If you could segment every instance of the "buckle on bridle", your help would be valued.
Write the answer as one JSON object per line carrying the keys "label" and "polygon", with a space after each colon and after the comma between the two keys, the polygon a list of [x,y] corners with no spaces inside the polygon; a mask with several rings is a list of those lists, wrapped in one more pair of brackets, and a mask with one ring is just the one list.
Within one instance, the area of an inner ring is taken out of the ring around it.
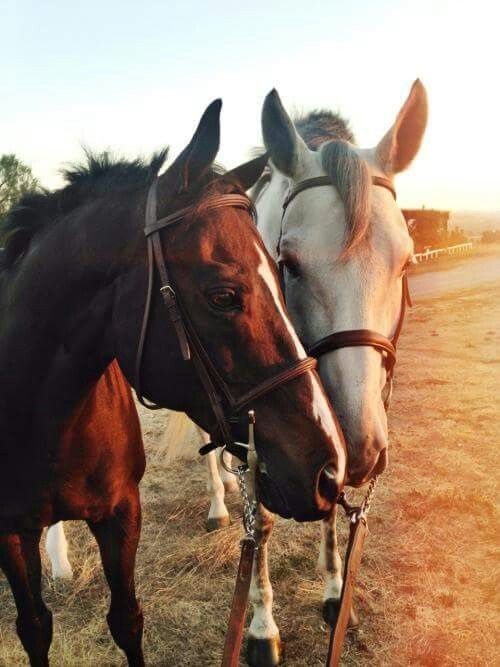
{"label": "buckle on bridle", "polygon": [[169,294],[172,299],[176,299],[176,295],[174,290],[170,284],[167,284],[160,287],[160,292],[164,295]]}
{"label": "buckle on bridle", "polygon": [[[220,458],[220,462],[222,466],[227,472],[238,475],[249,470],[247,454],[250,452],[254,452],[255,450],[254,428],[255,422],[255,410],[249,410],[247,414],[248,434],[248,443],[244,443],[237,441],[233,441],[230,448],[225,444],[221,449]],[[232,468],[225,463],[224,457],[224,453],[226,450],[235,455],[244,463],[234,468]],[[230,451],[231,448],[235,451]]]}

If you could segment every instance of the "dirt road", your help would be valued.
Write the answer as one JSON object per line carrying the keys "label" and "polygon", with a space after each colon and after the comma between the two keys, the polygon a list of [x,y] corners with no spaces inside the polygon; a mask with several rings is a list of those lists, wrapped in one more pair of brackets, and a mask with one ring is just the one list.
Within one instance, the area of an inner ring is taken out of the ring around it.
{"label": "dirt road", "polygon": [[[495,503],[498,497],[499,363],[500,282],[484,281],[479,288],[474,278],[483,269],[473,263],[459,278],[418,274],[411,280],[417,304],[410,311],[400,343],[394,397],[390,417],[390,464],[378,487],[370,518],[370,531],[355,595],[362,626],[347,639],[342,665],[352,667],[369,666],[488,667],[499,664],[494,640],[498,630],[498,514]],[[229,528],[207,536],[203,528],[207,509],[205,465],[191,448],[187,461],[166,462],[163,435],[167,414],[142,412],[141,416],[148,455],[148,469],[141,487],[144,521],[137,568],[138,591],[145,611],[145,654],[149,667],[219,666],[228,608],[237,567],[240,501],[234,496],[228,501],[235,523]],[[82,523],[70,523],[67,528],[76,579],[63,587],[44,577],[45,598],[54,613],[54,639],[51,656],[54,666],[107,667],[125,664],[104,623],[109,599],[95,543]],[[315,524],[299,525],[279,520],[270,543],[270,563],[275,596],[274,610],[286,651],[286,665],[293,667],[322,667],[326,654],[329,633],[319,614],[322,586],[316,571],[319,529]],[[7,667],[27,664],[14,630],[15,607],[5,580],[0,577],[0,665]],[[438,289],[460,289],[437,298],[423,298],[426,289]],[[341,525],[341,543],[345,547],[346,529]]]}
{"label": "dirt road", "polygon": [[411,276],[411,289],[412,295],[416,300],[428,297],[433,297],[459,290],[468,289],[492,283],[500,283],[500,254],[499,256],[486,258],[480,257],[468,259],[445,270],[433,271],[432,269],[427,272]]}

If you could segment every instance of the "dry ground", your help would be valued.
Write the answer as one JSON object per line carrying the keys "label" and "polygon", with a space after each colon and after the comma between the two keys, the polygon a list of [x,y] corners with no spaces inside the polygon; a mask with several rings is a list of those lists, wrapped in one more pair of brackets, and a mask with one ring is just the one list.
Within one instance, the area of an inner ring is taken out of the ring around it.
{"label": "dry ground", "polygon": [[[357,596],[362,625],[358,633],[349,637],[344,655],[344,665],[500,665],[495,650],[495,631],[499,623],[495,584],[499,555],[495,540],[498,524],[495,502],[498,476],[498,335],[500,321],[497,285],[482,290],[467,291],[417,304],[411,311],[401,343],[394,400],[391,415],[391,464],[375,498]],[[204,464],[188,449],[188,461],[167,462],[163,434],[166,415],[142,414],[150,465],[142,485],[144,524],[137,571],[138,588],[146,616],[145,648],[148,665],[218,665],[236,567],[239,524],[209,536],[203,531],[207,504]],[[108,633],[105,621],[108,594],[99,564],[96,547],[83,524],[74,523],[67,526],[76,578],[68,585],[54,585],[48,577],[44,578],[45,597],[55,616],[55,636],[51,654],[53,665],[103,666],[124,664]],[[275,591],[275,616],[281,628],[288,665],[322,665],[326,654],[328,635],[319,613],[321,582],[315,572],[319,527],[279,521],[271,545],[271,568]],[[26,665],[13,627],[14,606],[4,579],[0,581],[0,666]],[[235,517],[241,507],[236,497],[229,502]]]}

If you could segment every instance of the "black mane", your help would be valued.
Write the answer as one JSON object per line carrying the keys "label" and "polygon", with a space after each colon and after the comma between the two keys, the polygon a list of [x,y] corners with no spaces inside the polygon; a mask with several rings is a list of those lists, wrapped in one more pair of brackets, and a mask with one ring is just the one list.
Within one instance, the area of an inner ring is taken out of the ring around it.
{"label": "black mane", "polygon": [[62,188],[52,191],[40,188],[24,195],[9,211],[4,229],[5,237],[5,247],[0,264],[1,268],[7,268],[13,265],[26,251],[33,237],[47,225],[56,221],[90,200],[114,192],[128,190],[146,186],[162,167],[169,152],[166,148],[154,154],[149,161],[138,158],[130,161],[120,158],[113,158],[108,151],[98,154],[85,150],[85,162],[72,165],[61,171],[66,183]]}
{"label": "black mane", "polygon": [[351,143],[355,143],[355,137],[349,126],[349,123],[339,115],[328,110],[314,110],[304,115],[294,118],[294,123],[298,132],[310,149],[315,150],[323,143],[330,140],[342,140]]}

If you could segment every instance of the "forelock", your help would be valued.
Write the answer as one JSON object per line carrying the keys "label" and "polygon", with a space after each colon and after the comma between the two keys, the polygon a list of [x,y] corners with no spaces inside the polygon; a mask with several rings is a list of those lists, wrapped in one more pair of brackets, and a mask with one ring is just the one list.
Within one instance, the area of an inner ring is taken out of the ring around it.
{"label": "forelock", "polygon": [[321,149],[321,159],[323,167],[337,190],[344,205],[347,228],[343,251],[341,257],[345,259],[368,237],[371,203],[371,181],[369,168],[366,162],[360,157],[352,146],[346,141],[336,140],[324,144]]}

